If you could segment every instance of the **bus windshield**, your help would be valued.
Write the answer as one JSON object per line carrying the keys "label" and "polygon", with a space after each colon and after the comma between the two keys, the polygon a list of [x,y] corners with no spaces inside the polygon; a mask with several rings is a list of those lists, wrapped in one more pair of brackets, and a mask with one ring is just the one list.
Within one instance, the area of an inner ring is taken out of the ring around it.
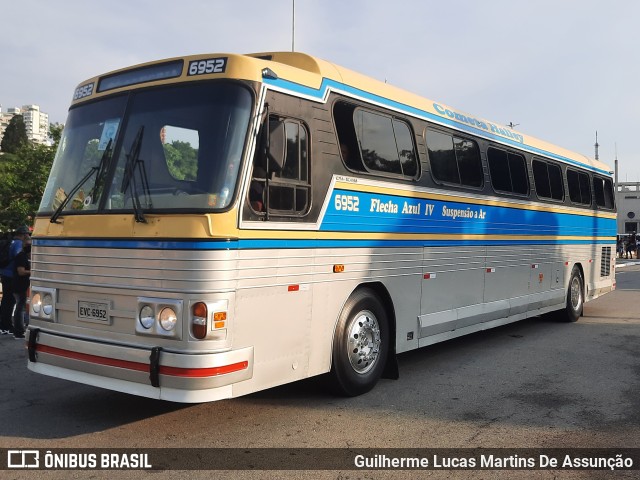
{"label": "bus windshield", "polygon": [[249,90],[240,84],[213,82],[204,82],[196,85],[165,87],[139,91],[112,97],[72,108],[69,114],[39,210],[41,214],[55,213],[55,217],[71,213],[136,212],[136,218],[144,212],[175,210],[213,210],[226,208],[233,198],[252,108],[252,96]]}

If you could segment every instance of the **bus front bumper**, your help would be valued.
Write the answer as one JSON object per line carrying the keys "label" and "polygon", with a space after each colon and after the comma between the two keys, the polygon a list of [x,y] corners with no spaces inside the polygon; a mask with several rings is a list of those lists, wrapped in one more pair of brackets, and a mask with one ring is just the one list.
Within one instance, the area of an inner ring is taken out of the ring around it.
{"label": "bus front bumper", "polygon": [[188,403],[198,403],[233,397],[233,384],[253,378],[253,347],[214,353],[180,353],[165,351],[159,347],[148,348],[111,344],[83,338],[76,338],[29,327],[27,334],[27,347],[29,354],[28,369],[34,372],[113,390],[151,398]]}

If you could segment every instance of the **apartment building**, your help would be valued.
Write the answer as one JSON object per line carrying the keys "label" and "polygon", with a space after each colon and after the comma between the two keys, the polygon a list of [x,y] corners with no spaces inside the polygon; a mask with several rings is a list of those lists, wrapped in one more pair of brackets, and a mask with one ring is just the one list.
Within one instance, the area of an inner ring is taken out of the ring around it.
{"label": "apartment building", "polygon": [[14,107],[6,109],[6,113],[0,106],[0,140],[1,140],[8,125],[12,118],[16,115],[22,115],[25,124],[27,136],[33,143],[45,144],[49,144],[49,118],[48,114],[41,111],[39,105],[25,105],[20,108]]}

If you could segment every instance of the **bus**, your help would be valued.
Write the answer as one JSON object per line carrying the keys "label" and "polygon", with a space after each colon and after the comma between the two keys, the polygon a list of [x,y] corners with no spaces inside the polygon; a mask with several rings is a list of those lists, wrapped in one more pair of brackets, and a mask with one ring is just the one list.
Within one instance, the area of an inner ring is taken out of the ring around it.
{"label": "bus", "polygon": [[367,392],[382,378],[398,378],[397,354],[553,311],[566,322],[579,320],[585,303],[615,288],[616,213],[610,169],[607,165],[441,103],[426,99],[304,53],[273,52],[250,54],[208,54],[167,59],[118,70],[82,82],[75,90],[62,136],[34,226],[30,320],[27,336],[28,368],[34,372],[140,396],[189,403],[231,398],[321,374],[339,394],[354,396]]}

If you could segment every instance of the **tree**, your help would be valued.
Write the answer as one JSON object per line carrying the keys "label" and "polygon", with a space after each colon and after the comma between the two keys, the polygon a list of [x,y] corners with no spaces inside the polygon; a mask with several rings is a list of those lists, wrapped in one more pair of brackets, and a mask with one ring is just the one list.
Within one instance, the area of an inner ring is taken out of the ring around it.
{"label": "tree", "polygon": [[35,145],[27,142],[13,153],[5,153],[0,156],[0,203],[0,231],[9,231],[23,224],[31,225],[38,209],[57,148],[57,141],[53,146]]}
{"label": "tree", "polygon": [[8,124],[1,142],[0,143],[0,150],[4,153],[16,153],[20,148],[29,143],[25,124],[22,115],[15,115]]}
{"label": "tree", "polygon": [[170,174],[177,180],[181,180],[194,181],[197,175],[197,159],[198,151],[192,147],[190,143],[177,140],[174,140],[172,143],[163,145],[165,153],[165,156]]}
{"label": "tree", "polygon": [[51,123],[49,129],[50,131],[49,136],[53,143],[57,145],[60,141],[63,129],[64,129],[64,125],[59,123]]}

